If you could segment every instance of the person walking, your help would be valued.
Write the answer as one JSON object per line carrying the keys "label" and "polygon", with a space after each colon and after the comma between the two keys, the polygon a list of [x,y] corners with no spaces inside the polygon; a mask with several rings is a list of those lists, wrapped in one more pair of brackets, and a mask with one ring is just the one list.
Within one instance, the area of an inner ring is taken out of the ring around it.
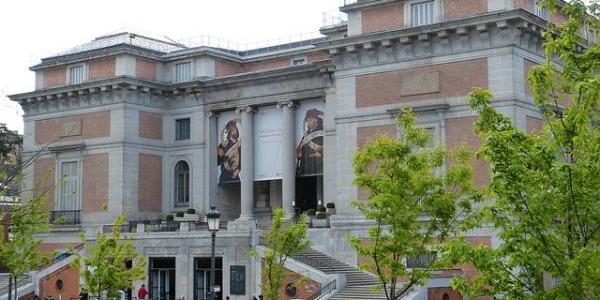
{"label": "person walking", "polygon": [[138,291],[138,300],[145,300],[148,293],[147,289],[145,288],[145,284],[142,284],[142,285]]}

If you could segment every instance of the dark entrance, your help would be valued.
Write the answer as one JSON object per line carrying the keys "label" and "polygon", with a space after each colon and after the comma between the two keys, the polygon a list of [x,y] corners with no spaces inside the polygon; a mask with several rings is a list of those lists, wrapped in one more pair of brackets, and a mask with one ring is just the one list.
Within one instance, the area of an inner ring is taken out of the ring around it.
{"label": "dark entrance", "polygon": [[[209,299],[210,285],[211,257],[202,257],[200,258],[194,258],[194,300],[204,300]],[[215,257],[215,286],[219,288],[215,295],[215,300],[222,300],[222,257]]]}
{"label": "dark entrance", "polygon": [[149,290],[150,294],[148,299],[165,300],[175,300],[175,258],[150,258],[150,267]]}
{"label": "dark entrance", "polygon": [[[297,212],[301,213],[309,209],[318,209],[319,202],[322,198],[322,176],[304,176],[302,177],[296,177],[296,188],[295,207]],[[324,205],[324,203],[320,203],[320,205]]]}

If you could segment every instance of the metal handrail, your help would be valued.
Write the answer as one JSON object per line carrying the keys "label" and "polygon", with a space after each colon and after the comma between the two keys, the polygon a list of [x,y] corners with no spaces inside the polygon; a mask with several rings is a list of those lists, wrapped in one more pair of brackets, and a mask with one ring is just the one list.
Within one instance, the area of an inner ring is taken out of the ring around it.
{"label": "metal handrail", "polygon": [[335,272],[336,267],[327,262],[321,261],[313,258],[303,253],[301,253],[296,255],[292,256],[292,258],[312,267],[313,267],[326,273],[331,273]]}
{"label": "metal handrail", "polygon": [[334,279],[334,280],[329,283],[323,287],[318,291],[314,293],[310,296],[305,299],[306,300],[316,300],[320,299],[324,296],[327,295],[337,289],[337,280]]}
{"label": "metal handrail", "polygon": [[54,222],[60,221],[60,223],[58,224],[65,225],[80,224],[80,210],[63,210],[59,211],[51,211],[50,220],[51,223],[56,223]]}

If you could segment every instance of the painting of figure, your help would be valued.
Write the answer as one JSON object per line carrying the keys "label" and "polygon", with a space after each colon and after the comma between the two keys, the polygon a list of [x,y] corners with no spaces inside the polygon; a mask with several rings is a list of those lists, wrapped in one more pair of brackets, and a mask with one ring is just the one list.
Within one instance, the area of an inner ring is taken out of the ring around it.
{"label": "painting of figure", "polygon": [[323,140],[324,136],[323,121],[323,112],[317,109],[309,109],[305,115],[303,123],[303,136],[296,149],[297,167],[297,175],[301,176],[320,175],[322,174],[323,164]]}
{"label": "painting of figure", "polygon": [[217,148],[217,160],[220,170],[219,182],[221,183],[234,182],[239,181],[239,177],[241,168],[241,150],[240,137],[237,119],[229,121],[222,130],[220,136],[220,142]]}

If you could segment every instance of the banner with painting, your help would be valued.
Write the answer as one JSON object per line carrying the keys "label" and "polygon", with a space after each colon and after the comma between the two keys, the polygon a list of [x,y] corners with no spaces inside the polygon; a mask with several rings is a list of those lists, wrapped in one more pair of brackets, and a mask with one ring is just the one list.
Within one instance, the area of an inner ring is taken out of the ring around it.
{"label": "banner with painting", "polygon": [[297,143],[296,150],[296,168],[297,176],[309,176],[322,175],[323,171],[323,151],[324,129],[323,125],[324,119],[324,102],[320,100],[302,101],[296,111],[295,121],[296,139]]}
{"label": "banner with painting", "polygon": [[218,133],[217,158],[219,183],[239,182],[240,178],[241,164],[241,156],[240,123],[235,111],[228,111],[220,113],[217,121]]}
{"label": "banner with painting", "polygon": [[258,107],[258,111],[254,113],[253,135],[254,139],[254,181],[281,179],[282,175],[282,114],[281,110],[275,106]]}

